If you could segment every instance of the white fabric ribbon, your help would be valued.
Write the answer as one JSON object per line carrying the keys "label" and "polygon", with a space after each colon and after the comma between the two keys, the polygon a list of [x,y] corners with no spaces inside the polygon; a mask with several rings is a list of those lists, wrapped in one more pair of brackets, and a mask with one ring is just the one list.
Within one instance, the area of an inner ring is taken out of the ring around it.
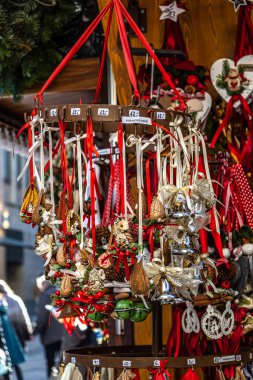
{"label": "white fabric ribbon", "polygon": [[81,140],[87,137],[87,133],[82,135],[77,135],[69,139],[68,139],[64,142],[66,146],[67,145],[76,142],[77,150],[77,162],[78,180],[78,184],[79,202],[79,206],[81,225],[81,239],[80,248],[83,248],[83,240],[84,236],[83,225],[83,219],[84,215],[83,208],[83,193],[82,166],[82,157]]}

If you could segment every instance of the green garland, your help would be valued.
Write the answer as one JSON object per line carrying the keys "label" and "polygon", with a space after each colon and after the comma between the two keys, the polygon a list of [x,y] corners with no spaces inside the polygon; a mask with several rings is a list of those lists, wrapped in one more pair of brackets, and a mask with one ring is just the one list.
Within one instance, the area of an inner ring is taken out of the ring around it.
{"label": "green garland", "polygon": [[[71,22],[75,22],[78,15],[82,24],[83,6],[82,1],[57,0],[56,6],[47,7],[40,4],[34,0],[29,1],[25,6],[17,6],[13,5],[6,0],[0,3],[0,28],[1,32],[0,41],[0,96],[7,95],[13,95],[14,100],[18,100],[23,92],[28,88],[41,83],[46,80],[65,54],[69,47],[64,46],[66,37],[66,32],[70,26]],[[80,33],[85,29],[86,25],[81,25]]]}

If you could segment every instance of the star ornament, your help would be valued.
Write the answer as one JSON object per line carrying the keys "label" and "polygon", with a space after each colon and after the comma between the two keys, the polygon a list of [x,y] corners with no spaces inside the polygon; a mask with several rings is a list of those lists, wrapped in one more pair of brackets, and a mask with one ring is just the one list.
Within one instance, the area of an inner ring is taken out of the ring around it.
{"label": "star ornament", "polygon": [[234,8],[236,12],[237,12],[241,5],[242,6],[246,6],[247,4],[247,0],[228,0],[234,4]]}
{"label": "star ornament", "polygon": [[160,17],[160,21],[161,20],[169,19],[175,22],[177,22],[178,18],[178,15],[186,11],[184,10],[186,9],[180,8],[178,7],[176,1],[174,1],[168,5],[164,6],[159,6],[162,12],[163,12]]}

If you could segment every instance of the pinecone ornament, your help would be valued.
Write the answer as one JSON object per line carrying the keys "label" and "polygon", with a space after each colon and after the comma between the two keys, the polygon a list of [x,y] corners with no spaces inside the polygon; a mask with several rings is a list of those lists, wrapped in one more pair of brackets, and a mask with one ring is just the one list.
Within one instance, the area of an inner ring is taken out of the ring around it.
{"label": "pinecone ornament", "polygon": [[98,245],[106,245],[109,241],[111,233],[108,227],[101,226],[97,226],[96,229],[96,241]]}

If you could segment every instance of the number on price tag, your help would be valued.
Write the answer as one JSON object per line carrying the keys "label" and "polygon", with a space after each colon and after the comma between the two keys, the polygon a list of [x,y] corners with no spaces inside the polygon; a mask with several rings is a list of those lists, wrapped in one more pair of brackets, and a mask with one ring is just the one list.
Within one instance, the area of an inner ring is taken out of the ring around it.
{"label": "number on price tag", "polygon": [[122,363],[123,367],[131,367],[131,361],[123,361]]}
{"label": "number on price tag", "polygon": [[71,363],[76,364],[76,358],[75,357],[71,357]]}
{"label": "number on price tag", "polygon": [[219,363],[220,362],[220,358],[218,357],[214,357],[214,363]]}
{"label": "number on price tag", "polygon": [[79,108],[71,108],[71,116],[77,116],[81,115],[81,109]]}
{"label": "number on price tag", "polygon": [[187,364],[190,366],[197,364],[196,363],[196,359],[195,358],[191,358],[187,360]]}
{"label": "number on price tag", "polygon": [[154,360],[154,367],[160,367],[160,360]]}
{"label": "number on price tag", "polygon": [[98,116],[108,116],[109,114],[109,109],[107,108],[98,108]]}
{"label": "number on price tag", "polygon": [[236,355],[236,361],[241,361],[241,355]]}
{"label": "number on price tag", "polygon": [[164,112],[157,112],[156,114],[156,118],[159,120],[163,120],[166,119],[166,113]]}
{"label": "number on price tag", "polygon": [[57,109],[55,108],[56,109],[51,109],[50,112],[50,116],[52,117],[56,117],[57,115]]}
{"label": "number on price tag", "polygon": [[140,111],[138,110],[130,110],[129,112],[129,116],[132,117],[139,117],[140,113]]}
{"label": "number on price tag", "polygon": [[98,359],[93,359],[93,365],[95,366],[99,366],[100,364],[100,360]]}

